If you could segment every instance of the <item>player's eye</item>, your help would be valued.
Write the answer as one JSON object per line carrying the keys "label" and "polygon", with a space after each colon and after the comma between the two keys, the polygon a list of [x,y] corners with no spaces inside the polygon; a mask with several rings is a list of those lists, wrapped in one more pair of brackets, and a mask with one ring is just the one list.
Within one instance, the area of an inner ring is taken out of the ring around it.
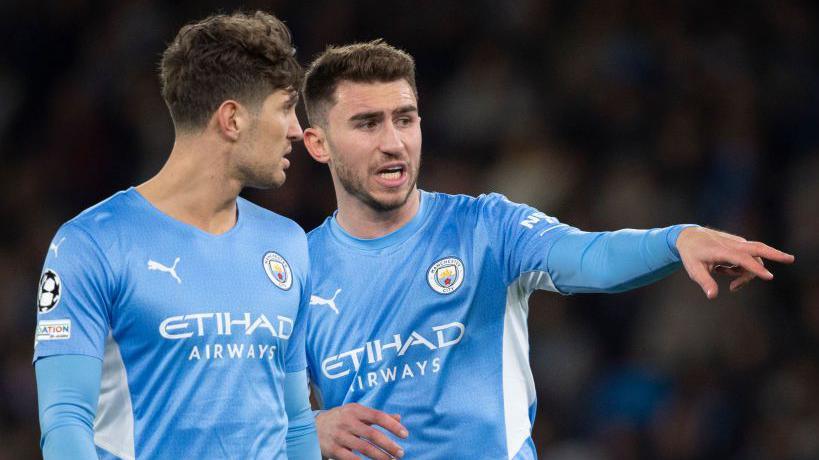
{"label": "player's eye", "polygon": [[396,125],[403,128],[411,126],[413,122],[413,118],[408,116],[404,116],[406,117],[401,117],[396,120]]}
{"label": "player's eye", "polygon": [[360,122],[357,126],[357,128],[362,129],[369,130],[373,129],[378,126],[378,125],[377,121],[373,120],[367,120]]}

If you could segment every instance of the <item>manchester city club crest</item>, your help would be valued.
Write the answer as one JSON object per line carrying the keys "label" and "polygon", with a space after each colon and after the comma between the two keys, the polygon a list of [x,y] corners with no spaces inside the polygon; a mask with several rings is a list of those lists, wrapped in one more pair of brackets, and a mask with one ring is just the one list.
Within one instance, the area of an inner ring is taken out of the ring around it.
{"label": "manchester city club crest", "polygon": [[292,275],[290,267],[287,261],[282,256],[275,252],[271,251],[265,254],[263,260],[263,265],[266,273],[270,280],[278,287],[284,290],[290,289],[292,282]]}
{"label": "manchester city club crest", "polygon": [[428,270],[427,279],[429,284],[432,289],[441,294],[450,294],[460,287],[464,278],[464,267],[462,261],[455,257],[448,257],[439,260],[433,264]]}

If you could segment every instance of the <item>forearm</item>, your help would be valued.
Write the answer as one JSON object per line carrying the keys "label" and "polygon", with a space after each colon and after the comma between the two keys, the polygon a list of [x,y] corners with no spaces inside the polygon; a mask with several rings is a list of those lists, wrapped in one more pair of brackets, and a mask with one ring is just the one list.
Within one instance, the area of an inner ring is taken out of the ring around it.
{"label": "forearm", "polygon": [[101,369],[101,363],[98,359],[86,356],[72,355],[62,355],[43,358],[35,362],[41,432],[41,447],[44,460],[76,459],[81,460],[94,459],[98,458],[93,439],[93,424],[99,392]]}
{"label": "forearm", "polygon": [[68,424],[55,427],[42,435],[41,440],[41,447],[44,460],[79,459],[98,459],[97,452],[93,440],[93,429],[83,425],[75,424]]}
{"label": "forearm", "polygon": [[675,246],[676,240],[680,232],[688,225],[679,225],[665,228],[646,230],[633,230],[629,229],[612,232],[585,232],[573,230],[555,242],[548,259],[548,271],[556,288],[562,293],[609,293],[620,292],[646,285],[663,278],[680,267],[680,258]]}
{"label": "forearm", "polygon": [[287,447],[288,459],[295,459],[320,460],[321,456],[314,416],[310,406],[308,385],[306,371],[287,373],[285,379],[285,405],[288,418]]}
{"label": "forearm", "polygon": [[300,421],[296,420],[288,427],[287,442],[287,451],[289,459],[304,459],[317,460],[321,458],[318,436],[316,430],[315,422],[311,413],[309,418]]}

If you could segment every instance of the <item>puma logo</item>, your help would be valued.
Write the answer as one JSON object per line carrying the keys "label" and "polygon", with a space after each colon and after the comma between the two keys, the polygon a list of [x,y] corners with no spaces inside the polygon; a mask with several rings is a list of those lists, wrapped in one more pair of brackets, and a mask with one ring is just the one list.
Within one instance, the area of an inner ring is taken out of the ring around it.
{"label": "puma logo", "polygon": [[65,237],[62,237],[56,244],[52,242],[49,247],[49,250],[53,250],[56,258],[57,256],[58,258],[58,251],[61,244],[65,241]]}
{"label": "puma logo", "polygon": [[337,315],[339,315],[339,311],[335,302],[335,300],[338,295],[343,289],[339,288],[331,298],[327,299],[315,295],[311,295],[310,300],[310,305],[322,306],[327,306]]}
{"label": "puma logo", "polygon": [[148,270],[154,270],[168,273],[176,280],[178,284],[181,284],[182,282],[176,272],[176,267],[181,258],[177,257],[176,258],[172,267],[168,267],[158,262],[149,259],[147,266]]}

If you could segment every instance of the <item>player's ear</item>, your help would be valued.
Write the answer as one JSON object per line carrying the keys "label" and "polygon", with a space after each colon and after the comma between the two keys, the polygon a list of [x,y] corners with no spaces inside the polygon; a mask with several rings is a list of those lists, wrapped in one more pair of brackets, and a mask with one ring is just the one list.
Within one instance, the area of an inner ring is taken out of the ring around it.
{"label": "player's ear", "polygon": [[330,159],[329,152],[327,148],[327,143],[326,134],[323,128],[317,127],[311,127],[304,130],[303,137],[304,144],[308,152],[313,159],[321,163],[328,163]]}
{"label": "player's ear", "polygon": [[220,135],[232,141],[238,141],[241,132],[249,122],[249,114],[245,108],[239,103],[233,100],[226,100],[218,107],[214,115],[214,120]]}

